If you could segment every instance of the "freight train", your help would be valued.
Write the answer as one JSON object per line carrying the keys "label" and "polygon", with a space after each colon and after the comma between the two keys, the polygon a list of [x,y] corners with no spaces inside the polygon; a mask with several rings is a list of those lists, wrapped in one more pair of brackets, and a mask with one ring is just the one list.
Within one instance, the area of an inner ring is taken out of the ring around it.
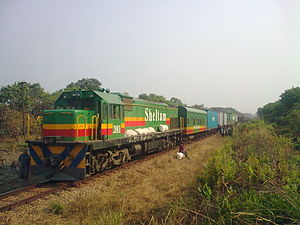
{"label": "freight train", "polygon": [[155,151],[170,149],[183,141],[193,139],[223,129],[237,122],[237,115],[230,113],[216,112],[209,110],[201,110],[184,106],[176,106],[139,99],[120,93],[112,93],[102,88],[100,91],[86,91],[78,90],[63,92],[54,104],[54,109],[44,111],[43,116],[41,140],[27,141],[31,159],[30,163],[32,175],[42,179],[63,180],[75,180],[87,177],[93,174],[129,161],[134,156]]}

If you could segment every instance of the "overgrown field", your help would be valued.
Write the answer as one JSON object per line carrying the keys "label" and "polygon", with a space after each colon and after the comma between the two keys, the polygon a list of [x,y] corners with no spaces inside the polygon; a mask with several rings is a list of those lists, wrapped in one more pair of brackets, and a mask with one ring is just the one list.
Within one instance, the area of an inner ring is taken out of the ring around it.
{"label": "overgrown field", "polygon": [[147,221],[153,224],[300,224],[300,153],[294,149],[292,143],[287,139],[276,136],[273,128],[261,122],[254,123],[237,127],[236,131],[232,139],[228,139],[226,144],[216,152],[205,168],[204,173],[200,173],[196,180],[191,186],[188,193],[180,199],[154,211],[151,219]]}

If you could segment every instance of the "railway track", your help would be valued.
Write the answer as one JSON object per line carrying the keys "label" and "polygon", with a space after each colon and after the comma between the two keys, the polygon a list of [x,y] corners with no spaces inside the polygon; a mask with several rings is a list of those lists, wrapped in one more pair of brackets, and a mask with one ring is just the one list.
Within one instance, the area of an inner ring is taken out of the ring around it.
{"label": "railway track", "polygon": [[[170,151],[175,149],[173,148],[168,150],[159,152],[153,152],[146,155],[139,156],[135,157],[132,161],[122,164],[121,165],[86,178],[86,179],[76,181],[72,182],[57,182],[45,181],[41,183],[35,184],[18,189],[4,193],[0,195],[0,212],[8,211],[20,206],[30,203],[34,201],[59,192],[69,188],[77,187],[81,184],[85,184],[102,176],[107,175],[116,171],[130,166],[137,163],[141,163],[144,161],[154,158],[158,157],[161,155],[166,154]],[[192,141],[198,141],[200,139]]]}
{"label": "railway track", "polygon": [[68,183],[52,183],[48,181],[28,186],[8,192],[4,193],[0,195],[0,212],[2,212],[10,210],[17,207],[31,202],[41,198],[60,191],[66,188],[72,184]]}
{"label": "railway track", "polygon": [[20,206],[30,203],[34,201],[59,192],[66,189],[79,186],[81,184],[85,184],[99,177],[115,172],[115,171],[129,166],[133,164],[140,163],[144,161],[152,158],[157,157],[162,154],[165,154],[169,151],[162,151],[164,152],[159,152],[155,154],[148,154],[143,157],[137,157],[133,160],[129,162],[105,171],[96,174],[85,179],[72,182],[61,182],[59,183],[55,182],[45,181],[41,183],[35,184],[4,193],[0,195],[0,212],[8,211]]}

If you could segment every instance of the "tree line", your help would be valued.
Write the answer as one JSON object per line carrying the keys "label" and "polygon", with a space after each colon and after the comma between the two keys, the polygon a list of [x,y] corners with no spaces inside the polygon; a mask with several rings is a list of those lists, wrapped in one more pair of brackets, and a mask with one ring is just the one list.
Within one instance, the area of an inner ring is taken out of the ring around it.
{"label": "tree line", "polygon": [[278,134],[287,136],[291,138],[295,141],[297,147],[300,148],[300,87],[294,87],[287,90],[280,95],[280,99],[272,103],[269,103],[262,107],[257,109],[257,115],[261,118],[274,126]]}
{"label": "tree line", "polygon": [[[43,110],[52,108],[55,102],[63,91],[70,91],[78,89],[83,90],[93,90],[95,91],[100,89],[102,85],[100,81],[94,78],[83,78],[75,82],[70,83],[63,88],[51,93],[46,92],[44,88],[39,83],[21,82],[14,82],[14,83],[0,88],[0,135],[4,136],[8,135],[16,138],[21,135],[25,135],[25,131],[32,134],[39,133],[40,125],[37,118],[42,115]],[[138,97],[145,100],[159,102],[174,106],[182,105],[187,106],[182,100],[176,97],[172,97],[168,99],[164,96],[152,93],[149,94],[145,93],[141,93]],[[210,109],[226,112],[233,112],[240,116],[243,114],[232,108],[225,108],[217,107]],[[202,110],[207,109],[203,104],[195,104],[190,107]],[[26,124],[23,123],[26,119]],[[24,114],[26,118],[24,119]]]}
{"label": "tree line", "polygon": [[37,117],[42,115],[43,110],[52,108],[56,99],[60,96],[63,91],[69,91],[78,89],[87,90],[99,90],[102,84],[99,80],[92,78],[84,78],[74,82],[72,82],[65,87],[52,93],[48,93],[39,83],[19,82],[15,82],[10,85],[4,86],[0,88],[0,136],[9,136],[17,138],[21,135],[25,135],[25,132],[33,134],[39,133],[40,125]]}

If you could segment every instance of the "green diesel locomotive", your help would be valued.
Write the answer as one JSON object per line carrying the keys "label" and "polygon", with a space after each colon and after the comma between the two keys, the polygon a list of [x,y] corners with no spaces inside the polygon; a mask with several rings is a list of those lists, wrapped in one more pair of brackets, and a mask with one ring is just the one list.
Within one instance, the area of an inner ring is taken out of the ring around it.
{"label": "green diesel locomotive", "polygon": [[[130,160],[135,155],[151,151],[155,149],[166,149],[176,145],[181,137],[181,129],[179,129],[177,107],[171,107],[166,104],[156,103],[133,98],[127,95],[116,93],[110,93],[98,91],[71,91],[62,93],[55,103],[55,109],[44,111],[42,127],[42,140],[28,141],[29,148],[31,159],[31,173],[42,178],[57,180],[71,180],[80,179],[95,173]],[[126,131],[132,131],[140,129],[140,133],[133,135],[126,135]],[[171,129],[159,133],[159,127],[164,125]],[[151,132],[142,130],[146,128],[152,128]]]}

